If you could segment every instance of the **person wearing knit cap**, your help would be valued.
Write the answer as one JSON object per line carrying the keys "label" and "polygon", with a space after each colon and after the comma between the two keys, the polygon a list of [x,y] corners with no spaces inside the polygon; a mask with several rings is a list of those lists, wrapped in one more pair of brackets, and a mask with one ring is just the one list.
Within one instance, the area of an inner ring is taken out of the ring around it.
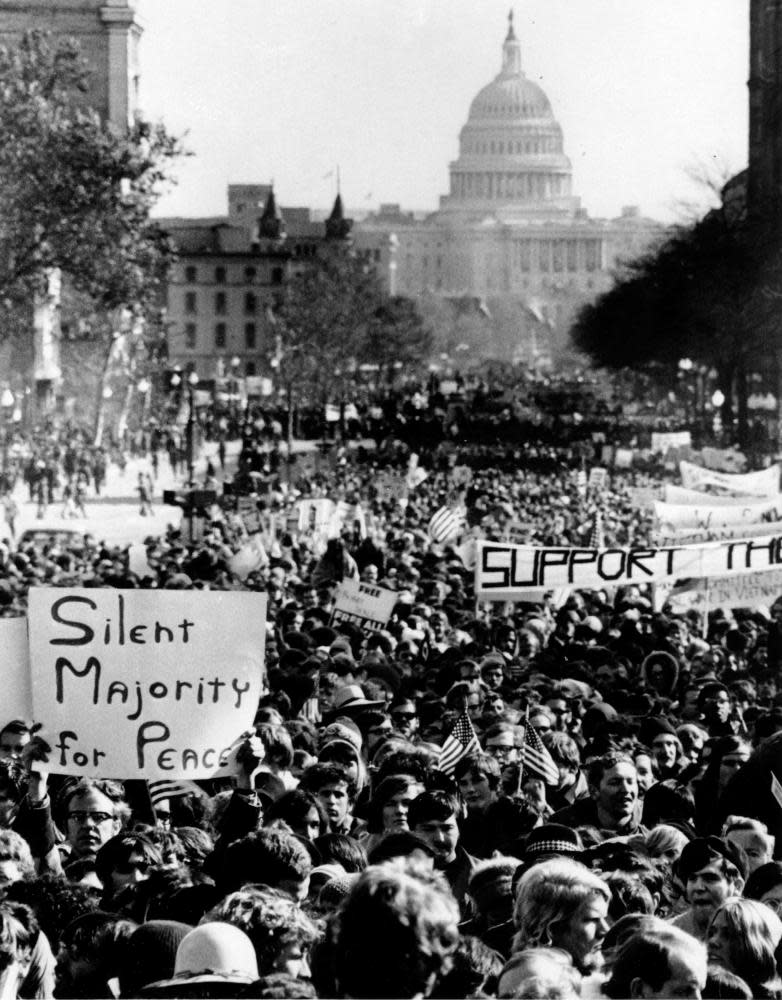
{"label": "person wearing knit cap", "polygon": [[742,848],[722,838],[710,836],[691,840],[683,849],[676,866],[676,872],[680,880],[685,886],[685,893],[689,908],[669,921],[674,925],[691,934],[702,942],[706,941],[711,918],[722,903],[732,897],[741,895],[748,871],[748,859]]}
{"label": "person wearing knit cap", "polygon": [[514,899],[513,886],[514,875],[520,866],[520,860],[509,856],[500,856],[477,863],[468,883],[468,893],[473,905],[473,914],[471,919],[459,925],[462,935],[470,934],[479,937],[490,947],[505,955],[509,952],[514,931],[512,921]]}
{"label": "person wearing knit cap", "polygon": [[144,987],[153,982],[173,977],[177,949],[181,941],[193,927],[185,923],[169,920],[150,920],[138,927],[131,935],[125,944],[119,969],[119,979],[120,995],[124,998],[136,997]]}
{"label": "person wearing knit cap", "polygon": [[639,738],[644,745],[650,748],[656,761],[660,780],[677,777],[682,768],[683,752],[681,743],[672,724],[667,718],[660,716],[648,718],[642,723]]}

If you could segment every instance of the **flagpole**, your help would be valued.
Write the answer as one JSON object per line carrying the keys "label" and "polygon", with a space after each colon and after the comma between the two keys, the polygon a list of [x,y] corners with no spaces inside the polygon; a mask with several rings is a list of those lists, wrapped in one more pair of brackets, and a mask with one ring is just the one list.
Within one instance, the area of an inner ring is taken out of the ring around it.
{"label": "flagpole", "polygon": [[524,738],[522,746],[520,750],[519,766],[518,777],[515,795],[520,797],[521,793],[524,765],[524,749],[526,745],[526,737],[527,727],[529,724],[529,703],[527,703],[525,710],[525,721]]}

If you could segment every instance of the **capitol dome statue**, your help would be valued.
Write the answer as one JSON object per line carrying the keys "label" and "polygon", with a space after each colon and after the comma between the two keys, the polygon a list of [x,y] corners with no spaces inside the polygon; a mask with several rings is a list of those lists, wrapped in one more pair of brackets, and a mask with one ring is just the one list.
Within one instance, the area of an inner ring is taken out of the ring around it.
{"label": "capitol dome statue", "polygon": [[458,159],[450,164],[450,194],[441,198],[440,211],[484,215],[489,212],[506,216],[509,209],[514,214],[575,213],[580,201],[572,196],[572,169],[570,159],[564,154],[562,129],[554,116],[549,99],[540,86],[526,77],[522,69],[521,46],[515,34],[511,10],[508,30],[503,46],[501,71],[472,101],[467,122],[460,132]]}

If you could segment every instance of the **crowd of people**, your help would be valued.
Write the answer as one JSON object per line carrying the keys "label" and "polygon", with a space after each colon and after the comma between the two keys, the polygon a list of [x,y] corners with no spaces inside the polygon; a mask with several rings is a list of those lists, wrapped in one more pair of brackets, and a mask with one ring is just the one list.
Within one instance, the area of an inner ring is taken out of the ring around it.
{"label": "crowd of people", "polygon": [[[47,750],[29,720],[9,720],[0,736],[0,996],[56,997],[782,997],[782,867],[777,846],[782,830],[782,605],[677,614],[637,586],[549,595],[536,603],[477,604],[461,541],[472,535],[567,547],[587,544],[599,510],[606,545],[651,545],[655,524],[631,491],[660,485],[664,471],[652,462],[642,472],[614,470],[600,488],[586,488],[579,472],[595,460],[582,437],[517,437],[512,446],[448,433],[447,414],[439,414],[441,433],[412,458],[403,434],[373,451],[336,449],[313,464],[273,460],[279,434],[247,426],[237,477],[195,542],[186,527],[147,539],[145,567],[132,563],[128,551],[88,535],[79,545],[1,546],[0,614],[24,615],[30,585],[264,591],[268,596],[265,690],[229,777],[170,786],[48,775]],[[371,631],[332,618],[337,589],[348,578],[396,592],[388,625]],[[255,570],[237,575],[232,558],[246,540],[247,525],[233,508],[238,493],[250,497],[264,549]],[[325,497],[342,504],[348,515],[332,537],[297,517],[300,500]],[[467,513],[462,535],[437,542],[428,529],[434,512],[459,503]]]}

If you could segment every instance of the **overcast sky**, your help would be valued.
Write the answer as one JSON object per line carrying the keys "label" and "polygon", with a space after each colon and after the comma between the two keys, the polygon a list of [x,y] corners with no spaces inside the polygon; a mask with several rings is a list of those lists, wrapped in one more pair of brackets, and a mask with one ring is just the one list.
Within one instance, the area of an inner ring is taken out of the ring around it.
{"label": "overcast sky", "polygon": [[[448,189],[448,163],[458,155],[458,135],[475,94],[499,73],[509,0],[137,0],[145,30],[141,47],[142,105],[146,117],[163,120],[174,134],[184,134],[194,157],[180,167],[178,186],[161,201],[157,214],[208,215],[225,213],[227,183],[274,182],[280,204],[329,207],[335,192],[334,168],[340,166],[342,196],[349,207],[366,209],[394,201],[409,209],[434,210]],[[626,204],[638,204],[644,214],[666,221],[676,218],[680,203],[700,196],[686,176],[688,167],[712,163],[719,175],[747,165],[748,0],[516,0],[515,23],[525,74],[543,87],[564,130],[565,151],[573,162],[574,191],[592,216],[612,217]]]}

